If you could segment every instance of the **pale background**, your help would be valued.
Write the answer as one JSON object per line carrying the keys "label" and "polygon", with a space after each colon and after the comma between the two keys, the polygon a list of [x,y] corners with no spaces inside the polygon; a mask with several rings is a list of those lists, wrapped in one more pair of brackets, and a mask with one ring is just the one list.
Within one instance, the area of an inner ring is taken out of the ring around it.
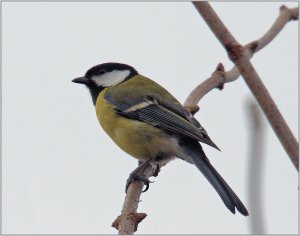
{"label": "pale background", "polygon": [[[2,30],[3,85],[2,172],[2,183],[3,233],[117,233],[110,225],[120,212],[124,197],[124,186],[128,175],[137,165],[137,161],[118,149],[99,126],[88,90],[70,81],[83,75],[88,68],[96,64],[112,61],[127,63],[133,66],[141,73],[157,81],[183,102],[192,89],[211,74],[219,62],[223,62],[227,70],[232,67],[226,53],[195,9],[190,3],[3,3]],[[148,192],[142,195],[138,212],[145,212],[149,215],[139,226],[137,233],[249,233],[249,217],[230,214],[215,191],[195,167],[177,159],[164,168]],[[249,126],[245,104],[250,96],[244,81],[240,79],[234,83],[226,84],[223,91],[214,90],[201,101],[201,110],[196,116],[222,151],[222,153],[204,145],[205,151],[216,168],[247,206],[247,178]],[[256,55],[252,61],[293,132],[298,138],[298,22],[290,22],[272,43]],[[267,233],[298,233],[298,174],[272,131],[268,126],[264,176],[264,209]],[[260,37],[275,20],[283,3],[212,3],[213,7],[237,39],[244,44]],[[286,6],[295,7],[297,3],[290,3]]]}

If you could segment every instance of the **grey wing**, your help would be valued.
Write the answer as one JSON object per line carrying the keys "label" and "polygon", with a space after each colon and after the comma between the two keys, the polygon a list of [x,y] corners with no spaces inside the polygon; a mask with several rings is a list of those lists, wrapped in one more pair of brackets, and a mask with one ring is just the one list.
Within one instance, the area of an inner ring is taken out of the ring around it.
{"label": "grey wing", "polygon": [[219,150],[220,150],[212,141],[205,130],[200,124],[181,104],[177,103],[170,103],[160,100],[154,96],[147,96],[144,101],[138,104],[133,105],[125,109],[117,109],[118,114],[122,115],[129,118],[137,119],[178,135],[205,143]]}

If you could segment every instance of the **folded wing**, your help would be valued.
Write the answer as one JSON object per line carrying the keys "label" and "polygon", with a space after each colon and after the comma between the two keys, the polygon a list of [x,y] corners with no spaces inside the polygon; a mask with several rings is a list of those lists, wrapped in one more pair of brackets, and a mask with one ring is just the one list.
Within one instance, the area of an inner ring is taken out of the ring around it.
{"label": "folded wing", "polygon": [[135,104],[129,107],[121,109],[117,106],[117,113],[128,118],[138,119],[139,120],[173,133],[177,135],[181,136],[202,142],[207,144],[219,150],[220,150],[212,141],[205,130],[200,124],[181,104],[177,103],[170,103],[160,100],[154,96],[147,96],[141,103]]}

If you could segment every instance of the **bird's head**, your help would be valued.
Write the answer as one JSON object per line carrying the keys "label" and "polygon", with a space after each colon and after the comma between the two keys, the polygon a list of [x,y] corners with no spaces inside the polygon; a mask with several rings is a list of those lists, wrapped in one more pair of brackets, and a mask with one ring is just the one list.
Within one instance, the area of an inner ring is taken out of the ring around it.
{"label": "bird's head", "polygon": [[83,77],[76,78],[72,80],[72,82],[86,85],[89,89],[92,96],[93,102],[95,104],[99,93],[105,88],[113,86],[121,83],[125,81],[138,74],[138,72],[132,67],[128,65],[119,63],[115,63],[109,62],[111,63],[105,63],[97,65],[91,68],[87,71]]}

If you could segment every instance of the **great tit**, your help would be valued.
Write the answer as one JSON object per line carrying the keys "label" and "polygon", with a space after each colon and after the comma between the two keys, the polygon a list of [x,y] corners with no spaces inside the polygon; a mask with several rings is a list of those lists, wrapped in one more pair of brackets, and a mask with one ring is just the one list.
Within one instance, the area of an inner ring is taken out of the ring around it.
{"label": "great tit", "polygon": [[105,63],[94,66],[87,71],[83,77],[75,78],[72,82],[83,84],[89,89],[99,122],[102,127],[110,137],[119,147],[130,155],[139,160],[142,164],[135,169],[131,174],[127,184],[134,180],[142,181],[149,186],[149,180],[145,178],[140,174],[149,163],[157,163],[161,161],[168,161],[176,157],[195,165],[207,179],[217,192],[229,210],[235,214],[235,207],[242,215],[247,216],[248,212],[244,205],[233,191],[221,176],[211,164],[203,150],[199,142],[207,144],[217,149],[219,149],[210,138],[205,130],[189,111],[176,100],[168,91],[158,84],[150,79],[140,74],[131,66],[119,63]]}

